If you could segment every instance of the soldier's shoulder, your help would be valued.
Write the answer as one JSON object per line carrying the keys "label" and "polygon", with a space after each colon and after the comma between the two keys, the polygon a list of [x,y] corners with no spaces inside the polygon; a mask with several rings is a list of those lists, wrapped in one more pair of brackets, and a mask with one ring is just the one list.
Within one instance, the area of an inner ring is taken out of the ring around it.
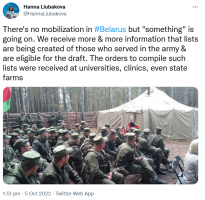
{"label": "soldier's shoulder", "polygon": [[46,168],[43,173],[44,175],[49,176],[53,176],[53,175],[55,171],[55,169],[53,163],[50,163]]}
{"label": "soldier's shoulder", "polygon": [[108,137],[104,137],[105,144],[106,143],[110,142],[109,141],[109,138]]}
{"label": "soldier's shoulder", "polygon": [[18,178],[15,176],[7,175],[6,174],[3,178],[4,183],[7,184],[12,184],[18,181],[16,179]]}

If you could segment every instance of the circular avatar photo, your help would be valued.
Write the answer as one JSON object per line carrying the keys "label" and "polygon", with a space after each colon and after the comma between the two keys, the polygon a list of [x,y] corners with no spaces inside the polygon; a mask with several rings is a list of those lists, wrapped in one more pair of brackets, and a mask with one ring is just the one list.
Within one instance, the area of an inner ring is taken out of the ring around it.
{"label": "circular avatar photo", "polygon": [[16,18],[19,14],[19,9],[18,5],[17,5],[14,3],[8,3],[4,6],[3,11],[3,13],[6,18],[11,19]]}

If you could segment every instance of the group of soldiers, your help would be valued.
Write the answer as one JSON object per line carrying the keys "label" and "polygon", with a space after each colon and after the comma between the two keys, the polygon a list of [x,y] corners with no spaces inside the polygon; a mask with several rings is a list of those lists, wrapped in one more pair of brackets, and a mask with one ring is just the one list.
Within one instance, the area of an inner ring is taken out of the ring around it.
{"label": "group of soldiers", "polygon": [[[51,125],[48,129],[43,126],[43,120],[39,112],[36,120],[38,124],[28,124],[34,121],[24,117],[25,112],[22,112],[17,118],[21,129],[16,129],[9,135],[3,132],[3,160],[4,164],[3,173],[3,179],[5,183],[10,184],[67,184],[71,183],[80,184],[124,184],[126,176],[130,174],[141,174],[141,182],[148,184],[166,184],[166,182],[159,179],[156,174],[167,175],[161,168],[163,164],[168,170],[172,161],[168,160],[169,154],[169,150],[165,148],[161,134],[162,129],[157,127],[155,133],[151,134],[149,129],[145,129],[141,134],[140,130],[132,127],[125,135],[124,131],[124,127],[119,127],[115,130],[110,127],[110,125],[105,125],[99,133],[93,133],[87,126],[85,121],[75,124],[74,130],[68,130],[60,112],[55,116],[53,112],[49,119]],[[40,123],[42,127],[38,127]]]}

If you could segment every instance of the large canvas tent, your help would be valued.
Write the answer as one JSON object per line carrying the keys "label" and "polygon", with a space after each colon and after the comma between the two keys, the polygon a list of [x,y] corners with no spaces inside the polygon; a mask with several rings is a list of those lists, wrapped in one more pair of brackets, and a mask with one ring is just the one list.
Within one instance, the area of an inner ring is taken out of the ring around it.
{"label": "large canvas tent", "polygon": [[171,98],[162,91],[154,87],[150,89],[150,96],[147,91],[131,101],[118,107],[108,110],[98,111],[97,117],[97,121],[98,129],[100,129],[106,124],[110,124],[113,129],[117,128],[119,126],[125,126],[129,121],[129,117],[133,116],[137,124],[140,125],[140,129],[142,132],[144,128],[150,128],[153,134],[155,127],[162,127],[162,134],[165,138],[174,139],[192,139],[198,137],[198,109],[184,105],[178,102]]}

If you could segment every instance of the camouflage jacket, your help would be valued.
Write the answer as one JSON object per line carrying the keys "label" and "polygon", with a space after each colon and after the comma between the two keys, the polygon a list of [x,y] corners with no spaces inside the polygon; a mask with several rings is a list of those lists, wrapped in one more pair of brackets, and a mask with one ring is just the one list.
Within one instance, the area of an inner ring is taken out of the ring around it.
{"label": "camouflage jacket", "polygon": [[5,149],[3,149],[3,162],[11,162],[15,155],[14,151],[8,144],[7,146],[6,144]]}
{"label": "camouflage jacket", "polygon": [[82,133],[80,135],[80,141],[79,146],[81,146],[86,138],[89,138]]}
{"label": "camouflage jacket", "polygon": [[71,183],[69,181],[70,178],[75,184],[82,184],[83,182],[81,178],[78,175],[72,168],[69,164],[65,164],[60,170],[56,165],[54,161],[50,163],[44,171],[42,176],[41,183],[42,184],[67,184]]}
{"label": "camouflage jacket", "polygon": [[115,141],[110,141],[109,136],[106,136],[104,137],[105,143],[104,151],[110,155],[115,157],[117,154],[117,149],[115,145]]}
{"label": "camouflage jacket", "polygon": [[43,117],[41,116],[37,116],[36,119],[37,124],[41,124],[42,126],[43,122]]}
{"label": "camouflage jacket", "polygon": [[82,152],[81,151],[78,143],[74,140],[71,139],[71,138],[66,142],[63,144],[67,147],[72,147],[74,151],[69,154],[70,155],[69,160],[69,164],[73,167],[75,171],[80,172],[82,171],[84,161]]}
{"label": "camouflage jacket", "polygon": [[3,170],[3,179],[4,183],[9,184],[37,184],[35,177],[38,176],[36,173],[31,175],[28,177],[27,178],[21,166],[21,163],[15,163],[11,162],[9,163],[4,163]]}
{"label": "camouflage jacket", "polygon": [[[22,129],[22,127],[25,122],[24,123],[25,119],[25,116],[24,115],[22,116],[21,114],[17,116],[16,123],[20,125],[20,129]],[[24,120],[23,121],[23,119],[24,119]]]}
{"label": "camouflage jacket", "polygon": [[135,158],[136,156],[136,155],[135,151],[131,145],[126,142],[126,143],[121,144],[118,148],[117,158],[116,159],[116,163],[117,167],[124,167],[124,166],[132,164],[136,162]]}
{"label": "camouflage jacket", "polygon": [[25,122],[31,126],[32,126],[33,122],[33,118],[31,117],[26,117],[25,120]]}
{"label": "camouflage jacket", "polygon": [[59,123],[63,120],[64,120],[62,115],[57,115],[56,118],[56,122]]}
{"label": "camouflage jacket", "polygon": [[141,134],[139,138],[139,145],[140,149],[142,152],[143,153],[146,155],[151,153],[152,154],[156,149],[156,147],[150,145],[149,141],[148,141],[147,137],[142,134]]}
{"label": "camouflage jacket", "polygon": [[[15,152],[15,155],[12,161],[14,163],[20,163],[22,159],[22,156],[18,151],[17,149]],[[39,167],[37,171],[38,173],[42,173],[44,170],[44,161],[41,157],[40,160]]]}
{"label": "camouflage jacket", "polygon": [[55,146],[57,142],[57,141],[56,137],[51,137],[53,138],[48,137],[48,142],[51,149],[53,149]]}
{"label": "camouflage jacket", "polygon": [[48,140],[46,139],[44,139],[39,135],[33,143],[32,145],[32,149],[36,151],[42,156],[48,156],[50,153],[50,155],[52,154],[51,150],[49,146]]}
{"label": "camouflage jacket", "polygon": [[51,115],[48,120],[50,121],[48,122],[56,122],[56,116],[55,115]]}
{"label": "camouflage jacket", "polygon": [[81,148],[82,153],[83,151],[84,156],[87,154],[88,150],[92,148],[94,145],[94,143],[89,139],[91,138],[86,138],[80,148]]}
{"label": "camouflage jacket", "polygon": [[115,139],[115,144],[117,148],[121,145],[121,144],[126,142],[126,140],[125,136],[122,136],[117,133],[117,135]]}
{"label": "camouflage jacket", "polygon": [[149,136],[149,141],[150,145],[156,147],[157,148],[161,148],[164,152],[165,146],[163,140],[164,139],[156,134],[153,134]]}
{"label": "camouflage jacket", "polygon": [[56,147],[60,145],[63,145],[64,142],[68,141],[68,139],[65,139],[61,136],[59,136],[56,144]]}
{"label": "camouflage jacket", "polygon": [[86,169],[87,173],[87,179],[89,183],[93,181],[93,179],[97,178],[98,179],[108,178],[108,173],[113,171],[112,168],[111,163],[109,159],[109,155],[108,155],[102,150],[101,152],[97,152],[94,148],[90,149],[89,149],[87,154],[85,158]]}

